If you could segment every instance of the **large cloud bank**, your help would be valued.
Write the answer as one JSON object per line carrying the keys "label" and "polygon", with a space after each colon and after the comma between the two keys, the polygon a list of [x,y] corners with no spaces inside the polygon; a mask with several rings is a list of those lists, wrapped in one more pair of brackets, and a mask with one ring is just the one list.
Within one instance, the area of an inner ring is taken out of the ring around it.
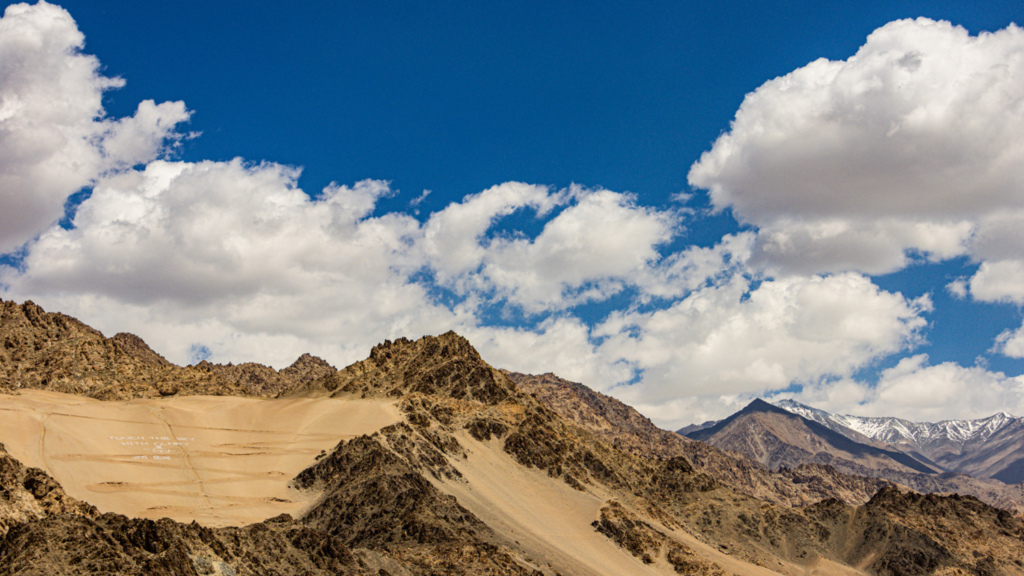
{"label": "large cloud bank", "polygon": [[[895,23],[874,33],[861,51],[847,62],[816,62],[749,95],[730,131],[692,168],[691,181],[757,229],[723,237],[716,246],[669,250],[694,214],[674,207],[647,207],[631,194],[581,186],[561,190],[514,182],[494,186],[420,219],[404,212],[377,213],[379,199],[395,194],[386,182],[369,180],[310,193],[297,188],[298,169],[269,162],[178,162],[169,157],[189,115],[183,104],[142,102],[133,118],[107,119],[99,98],[123,81],[102,77],[97,59],[81,53],[83,39],[70,15],[54,5],[10,6],[0,23],[0,251],[21,250],[20,266],[0,269],[0,295],[69,312],[109,333],[132,330],[176,362],[260,360],[282,367],[307,350],[340,365],[363,358],[382,339],[459,330],[495,365],[528,372],[551,371],[626,399],[667,427],[720,416],[751,397],[803,385],[804,396],[839,410],[875,409],[883,400],[904,416],[940,414],[911,392],[931,373],[965,390],[978,381],[997,388],[1010,406],[1024,406],[1012,380],[974,368],[931,366],[920,356],[887,373],[876,389],[854,380],[859,369],[921,343],[932,302],[880,290],[865,274],[902,267],[908,250],[937,259],[965,253],[993,261],[962,287],[977,298],[1020,299],[1013,287],[999,289],[1016,256],[995,249],[1015,242],[992,232],[1020,195],[1019,141],[1012,136],[1021,118],[1020,32],[1015,28],[976,38],[946,24],[923,21]],[[56,224],[68,194],[91,187],[68,229]],[[507,216],[523,212],[540,220],[542,231],[530,237],[506,227]],[[580,305],[613,302],[617,310],[596,321],[578,312]],[[983,76],[969,92],[934,89],[971,73]],[[1008,353],[1021,348],[1019,335],[1007,334],[1001,343]],[[984,415],[988,403],[970,405],[966,416]],[[945,174],[926,173],[937,153]],[[951,70],[937,64],[962,52]],[[965,117],[967,99],[983,102]],[[986,125],[999,130],[982,142]]]}

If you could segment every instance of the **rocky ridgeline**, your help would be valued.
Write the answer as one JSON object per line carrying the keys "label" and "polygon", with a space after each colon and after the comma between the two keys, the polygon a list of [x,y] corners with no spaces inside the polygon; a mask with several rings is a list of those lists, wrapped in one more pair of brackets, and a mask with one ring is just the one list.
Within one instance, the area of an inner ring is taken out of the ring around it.
{"label": "rocky ridgeline", "polygon": [[427,336],[415,341],[401,338],[393,342],[387,341],[372,348],[369,358],[337,371],[288,390],[284,395],[332,395],[336,396],[355,395],[362,397],[398,397],[410,394],[432,395],[457,400],[468,400],[491,404],[503,401],[517,395],[517,390],[501,372],[486,364],[467,340],[453,332],[438,336]]}
{"label": "rocky ridgeline", "polygon": [[[460,575],[478,574],[555,576],[554,568],[531,560],[514,539],[498,533],[442,488],[467,482],[458,469],[471,456],[466,443],[505,453],[513,461],[606,503],[590,527],[643,562],[679,573],[718,575],[721,568],[672,536],[679,529],[736,559],[768,567],[825,558],[882,575],[927,574],[996,574],[1020,571],[1024,548],[1023,521],[972,498],[915,495],[887,487],[859,507],[832,498],[801,508],[762,499],[733,487],[742,474],[760,475],[759,469],[727,470],[726,455],[689,443],[691,454],[655,457],[617,447],[613,437],[566,418],[517,386],[504,374],[486,364],[466,340],[450,332],[442,336],[387,342],[374,348],[367,360],[282,388],[280,395],[393,398],[404,415],[403,421],[372,434],[341,442],[293,480],[295,488],[314,492],[316,501],[299,519],[283,516],[241,528],[209,528],[166,520],[150,521],[103,513],[68,499],[57,486],[12,460],[0,459],[6,533],[0,541],[0,574],[233,575],[293,574]],[[38,386],[65,381],[91,395],[116,385],[122,394],[160,392],[154,381],[85,379],[90,373],[109,378],[124,366],[157,371],[175,369],[146,354],[140,343],[122,336],[123,347],[69,318],[6,305],[1,336],[18,335],[5,367],[20,387],[37,375]],[[818,490],[852,481],[827,469],[805,468],[747,483],[760,487],[819,483]],[[211,366],[190,368],[238,395],[274,380],[269,372],[236,370],[232,381]],[[68,380],[50,380],[44,360],[58,358]],[[71,358],[81,350],[85,368],[78,372]],[[614,414],[642,425],[628,410],[615,409]],[[197,385],[178,387],[178,394],[206,388]]]}
{"label": "rocky ridgeline", "polygon": [[44,390],[81,395],[103,400],[124,400],[134,398],[180,395],[236,395],[272,397],[287,389],[334,372],[334,368],[319,358],[303,355],[291,366],[280,371],[255,363],[221,365],[204,362],[194,366],[180,367],[171,363],[155,352],[140,338],[132,334],[120,333],[111,338],[69,316],[58,313],[48,313],[30,301],[20,305],[10,301],[0,301],[0,392],[10,393],[23,388]]}
{"label": "rocky ridgeline", "polygon": [[11,526],[60,514],[72,514],[90,518],[98,516],[97,510],[90,505],[70,497],[56,481],[42,470],[35,468],[27,468],[9,454],[4,446],[0,443],[0,537],[6,536]]}
{"label": "rocky ridgeline", "polygon": [[742,455],[729,453],[701,442],[694,442],[678,434],[658,428],[648,419],[629,406],[609,396],[596,392],[581,384],[568,381],[551,374],[537,376],[504,371],[506,375],[522,390],[531,394],[560,415],[597,435],[604,441],[635,455],[662,458],[685,457],[699,469],[741,492],[754,497],[790,506],[804,506],[832,496],[853,504],[863,504],[883,486],[892,485],[887,481],[870,477],[841,474],[830,466],[810,464],[774,472]]}

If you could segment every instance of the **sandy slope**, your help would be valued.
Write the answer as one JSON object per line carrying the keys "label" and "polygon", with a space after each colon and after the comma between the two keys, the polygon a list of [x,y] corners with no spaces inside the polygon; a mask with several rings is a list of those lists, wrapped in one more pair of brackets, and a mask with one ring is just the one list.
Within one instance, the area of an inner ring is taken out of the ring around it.
{"label": "sandy slope", "polygon": [[166,517],[185,522],[196,520],[208,526],[238,526],[272,517],[283,512],[296,513],[307,504],[303,496],[286,485],[323,450],[330,450],[341,439],[372,432],[401,419],[394,403],[370,400],[301,399],[272,400],[247,398],[198,396],[135,400],[127,402],[103,402],[72,395],[27,390],[18,395],[0,395],[0,440],[12,455],[29,466],[45,469],[73,496],[93,504],[100,509],[137,517]]}
{"label": "sandy slope", "polygon": [[[559,479],[552,479],[542,472],[520,466],[501,450],[500,441],[480,442],[464,433],[457,437],[470,455],[465,461],[453,460],[466,482],[436,482],[440,489],[457,497],[459,501],[504,538],[519,545],[538,568],[582,576],[676,574],[664,557],[647,566],[593,528],[591,524],[611,494],[596,493],[592,485],[587,493],[574,490]],[[743,576],[765,576],[773,574],[859,574],[856,570],[842,569],[832,572],[827,562],[805,567],[788,564],[772,570],[750,564],[703,544],[690,535],[654,523],[659,530],[690,548],[703,558],[716,563],[728,574]]]}

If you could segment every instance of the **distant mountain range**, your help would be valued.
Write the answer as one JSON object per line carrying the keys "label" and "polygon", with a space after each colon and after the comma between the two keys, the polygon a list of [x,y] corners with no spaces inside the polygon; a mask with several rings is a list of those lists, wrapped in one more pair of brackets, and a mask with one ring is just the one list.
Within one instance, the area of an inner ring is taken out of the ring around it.
{"label": "distant mountain range", "polygon": [[[992,479],[1007,484],[1024,483],[1024,419],[1003,412],[975,420],[944,420],[940,422],[917,422],[891,417],[876,418],[834,414],[790,400],[783,400],[772,404],[757,400],[749,406],[725,419],[690,425],[679,429],[676,433],[691,439],[704,441],[719,448],[745,454],[772,468],[826,460],[835,465],[833,450],[818,450],[806,445],[810,441],[781,440],[775,435],[777,445],[772,456],[765,453],[763,440],[756,441],[739,434],[734,438],[721,432],[743,415],[784,411],[807,420],[808,433],[835,449],[841,445],[840,452],[852,449],[847,440],[864,446],[854,450],[859,456],[850,460],[856,462],[864,461],[864,455],[887,453],[897,469],[907,468],[926,474],[954,473],[981,479]],[[839,465],[851,473],[887,478],[856,466]],[[754,442],[763,448],[742,445]],[[798,447],[806,453],[797,455]],[[879,462],[875,461],[867,467],[877,466]],[[839,434],[844,440],[836,441]]]}
{"label": "distant mountain range", "polygon": [[848,462],[844,467],[851,468],[855,465],[872,469],[890,469],[902,472],[912,471],[932,475],[942,471],[938,466],[917,459],[905,453],[872,443],[867,438],[845,435],[810,419],[793,417],[793,413],[758,399],[739,412],[709,427],[690,433],[689,438],[711,443],[717,447],[751,455],[770,468],[787,467],[822,458],[826,454],[830,461],[821,463],[833,464],[836,459]]}
{"label": "distant mountain range", "polygon": [[[841,473],[889,480],[921,492],[953,492],[973,495],[1000,506],[1015,507],[1024,493],[1016,467],[1024,452],[1017,440],[1017,425],[1009,421],[999,428],[976,421],[956,424],[920,425],[904,421],[899,426],[908,431],[918,431],[915,442],[890,443],[874,438],[843,424],[853,417],[836,417],[826,412],[788,401],[785,408],[757,399],[742,410],[723,420],[681,430],[689,439],[701,441],[732,454],[741,455],[769,469],[783,472],[810,464],[830,466]],[[883,437],[892,437],[885,427],[874,422],[860,428]],[[993,470],[992,474],[983,477],[977,470]],[[932,426],[929,436],[923,431]]]}
{"label": "distant mountain range", "polygon": [[1009,484],[1024,482],[1024,419],[1002,412],[986,418],[973,420],[947,420],[936,423],[915,422],[893,417],[863,417],[847,415],[837,415],[790,400],[782,400],[775,405],[854,440],[863,437],[889,445],[922,461],[938,465],[943,471],[963,473],[980,478],[993,478]]}

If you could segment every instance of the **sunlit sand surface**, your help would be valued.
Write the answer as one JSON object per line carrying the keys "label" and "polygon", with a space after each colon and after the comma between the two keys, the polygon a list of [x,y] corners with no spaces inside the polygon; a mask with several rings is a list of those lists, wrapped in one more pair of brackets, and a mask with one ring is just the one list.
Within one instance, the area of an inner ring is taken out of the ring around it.
{"label": "sunlit sand surface", "polygon": [[99,401],[72,395],[27,390],[18,395],[0,395],[0,440],[13,456],[29,466],[41,468],[54,477],[70,495],[93,504],[102,511],[147,518],[167,517],[184,522],[196,521],[207,526],[240,526],[285,513],[298,513],[309,504],[310,495],[290,489],[288,483],[323,451],[332,449],[340,440],[374,432],[401,419],[394,403],[374,400],[294,399],[282,400],[203,396],[111,402]]}

